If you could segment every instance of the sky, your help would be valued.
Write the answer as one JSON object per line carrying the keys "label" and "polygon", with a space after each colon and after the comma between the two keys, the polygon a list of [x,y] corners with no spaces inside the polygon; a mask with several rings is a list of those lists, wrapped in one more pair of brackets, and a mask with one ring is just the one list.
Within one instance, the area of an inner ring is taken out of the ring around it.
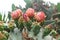
{"label": "sky", "polygon": [[[7,11],[11,11],[11,5],[14,3],[16,6],[21,5],[23,7],[25,7],[26,3],[25,4],[24,0],[0,0],[0,12],[3,12],[1,13],[5,12],[6,14]],[[49,1],[55,4],[57,4],[57,2],[60,2],[60,0],[45,0],[43,1],[49,2]]]}
{"label": "sky", "polygon": [[11,5],[14,3],[16,6],[21,5],[22,7],[26,7],[25,6],[26,3],[22,0],[0,0],[0,12],[5,12],[6,14],[7,11],[11,11]]}
{"label": "sky", "polygon": [[44,0],[45,2],[49,2],[49,1],[55,4],[58,4],[56,3],[60,2],[60,0]]}
{"label": "sky", "polygon": [[[3,16],[4,12],[7,16],[8,13],[6,12],[11,11],[11,6],[13,3],[17,6],[21,5],[24,9],[25,5],[27,4],[23,1],[25,0],[0,0],[0,11],[2,14]],[[44,0],[45,2],[49,2],[49,1],[55,4],[57,4],[57,2],[60,2],[60,0]]]}
{"label": "sky", "polygon": [[[1,12],[6,11],[4,12],[9,11],[11,11],[11,6],[13,2],[16,6],[21,5],[23,7],[25,7],[26,3],[25,4],[24,0],[0,0],[0,10]],[[45,0],[43,1],[49,2],[49,1],[55,4],[58,2],[60,2],[60,0]]]}

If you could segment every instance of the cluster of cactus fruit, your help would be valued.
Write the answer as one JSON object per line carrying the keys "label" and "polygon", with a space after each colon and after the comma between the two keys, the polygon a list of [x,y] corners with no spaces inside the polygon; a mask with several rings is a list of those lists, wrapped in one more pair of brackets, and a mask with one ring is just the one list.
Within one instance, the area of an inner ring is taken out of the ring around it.
{"label": "cluster of cactus fruit", "polygon": [[[24,0],[26,2],[26,8],[25,9],[24,8],[22,9],[22,8],[14,8],[14,7],[12,7],[12,12],[9,12],[8,16],[9,22],[7,22],[7,26],[3,24],[6,24],[6,22],[4,22],[4,19],[5,19],[5,14],[3,20],[2,20],[2,16],[0,15],[0,40],[8,40],[9,34],[10,32],[13,32],[16,27],[21,30],[20,31],[22,33],[22,37],[27,40],[34,40],[34,38],[33,38],[34,36],[37,36],[39,34],[41,28],[43,28],[43,35],[42,36],[43,39],[45,36],[50,35],[53,36],[55,38],[60,35],[60,13],[57,13],[57,14],[53,15],[53,11],[55,11],[52,9],[50,10],[50,9],[52,6],[50,7],[48,5],[43,5],[44,1],[43,0],[33,0],[32,2],[31,0]],[[33,35],[32,35],[33,37],[30,37],[29,34],[32,33]],[[34,4],[32,5],[32,4]],[[47,10],[47,9],[49,9]],[[54,6],[53,6],[54,7]],[[59,8],[58,8],[59,9]]]}

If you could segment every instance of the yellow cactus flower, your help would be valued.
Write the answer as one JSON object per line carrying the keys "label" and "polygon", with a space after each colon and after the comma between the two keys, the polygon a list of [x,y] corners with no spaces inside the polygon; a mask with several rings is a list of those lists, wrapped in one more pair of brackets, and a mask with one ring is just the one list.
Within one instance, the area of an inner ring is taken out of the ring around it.
{"label": "yellow cactus flower", "polygon": [[9,28],[12,28],[14,25],[14,20],[11,20],[8,24]]}
{"label": "yellow cactus flower", "polygon": [[0,40],[4,38],[6,38],[6,36],[5,35],[1,33],[1,30],[0,32]]}
{"label": "yellow cactus flower", "polygon": [[0,22],[0,27],[4,25],[2,24],[5,22],[1,21]]}
{"label": "yellow cactus flower", "polygon": [[21,16],[18,20],[18,22],[23,22],[24,18],[23,20],[23,16]]}

